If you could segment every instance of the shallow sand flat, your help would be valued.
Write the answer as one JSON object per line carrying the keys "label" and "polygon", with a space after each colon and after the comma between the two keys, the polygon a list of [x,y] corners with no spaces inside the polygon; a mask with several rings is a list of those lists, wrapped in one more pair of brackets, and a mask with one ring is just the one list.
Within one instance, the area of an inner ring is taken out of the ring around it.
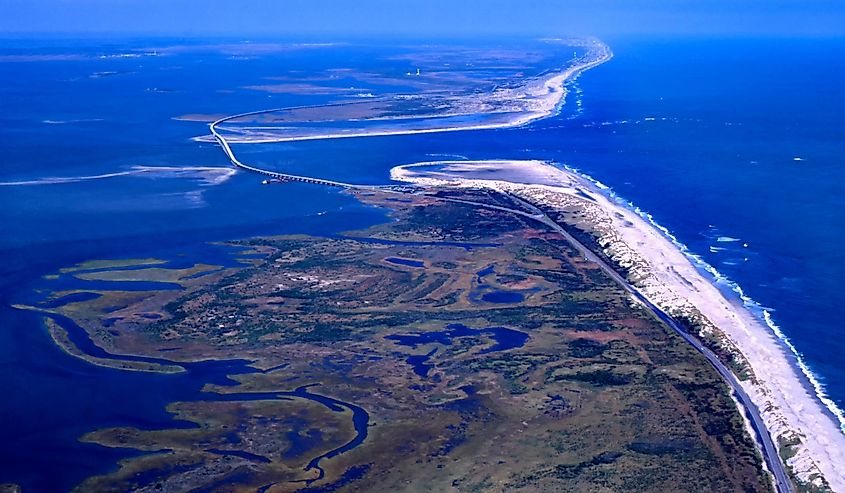
{"label": "shallow sand flat", "polygon": [[32,186],[61,184],[133,176],[156,178],[169,178],[173,177],[197,179],[208,185],[216,185],[224,182],[235,174],[236,170],[230,167],[207,167],[187,166],[183,167],[171,166],[138,166],[132,166],[129,170],[95,175],[59,177],[47,177],[28,180],[0,182],[0,186]]}
{"label": "shallow sand flat", "polygon": [[[747,380],[743,385],[759,409],[774,437],[789,437],[793,430],[803,436],[801,446],[789,463],[805,481],[820,471],[834,490],[845,491],[845,436],[792,362],[793,357],[770,329],[737,301],[731,301],[663,234],[635,212],[620,205],[586,178],[539,161],[423,162],[391,169],[391,177],[396,180],[435,186],[487,187],[507,191],[536,203],[562,207],[577,204],[584,209],[591,223],[595,224],[607,246],[606,251],[615,260],[634,266],[634,283],[642,293],[658,306],[670,313],[682,313],[695,308],[732,341],[746,358],[756,377],[756,383]],[[527,180],[535,180],[532,185],[526,185]]]}

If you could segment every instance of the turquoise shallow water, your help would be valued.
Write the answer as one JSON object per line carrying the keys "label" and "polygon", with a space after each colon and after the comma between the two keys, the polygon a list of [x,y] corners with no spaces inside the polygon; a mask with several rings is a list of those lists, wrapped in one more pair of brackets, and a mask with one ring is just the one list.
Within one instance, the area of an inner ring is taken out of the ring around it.
{"label": "turquoise shallow water", "polygon": [[[616,193],[648,212],[682,242],[767,309],[836,403],[845,406],[845,343],[838,311],[845,274],[845,164],[842,157],[845,148],[844,41],[661,41],[609,40],[616,58],[580,77],[560,115],[517,129],[235,147],[242,161],[266,167],[359,183],[386,183],[389,169],[398,164],[436,159],[541,158],[572,166],[611,186]],[[305,185],[259,186],[257,177],[240,173],[213,186],[196,176],[123,177],[61,184],[0,187],[0,311],[0,362],[7,376],[0,384],[0,393],[10,397],[0,407],[0,481],[17,481],[41,490],[63,490],[89,475],[109,470],[126,452],[77,443],[79,435],[100,427],[121,424],[150,427],[167,425],[166,402],[196,395],[198,382],[94,368],[55,349],[34,315],[12,310],[10,304],[30,301],[33,289],[43,286],[40,276],[72,263],[97,258],[160,256],[169,259],[220,260],[204,242],[267,233],[300,232],[331,234],[381,221],[384,215],[334,191]],[[204,123],[171,120],[174,115],[231,113],[298,103],[296,96],[230,91],[293,66],[306,70],[370,63],[387,50],[372,46],[344,52],[296,53],[246,60],[209,53],[165,57],[117,58],[134,44],[88,47],[56,42],[35,46],[4,42],[3,53],[75,51],[87,58],[61,61],[2,63],[0,74],[0,134],[6,154],[0,168],[0,182],[94,175],[126,170],[134,166],[228,166],[224,154],[215,146],[189,140],[205,132]]]}

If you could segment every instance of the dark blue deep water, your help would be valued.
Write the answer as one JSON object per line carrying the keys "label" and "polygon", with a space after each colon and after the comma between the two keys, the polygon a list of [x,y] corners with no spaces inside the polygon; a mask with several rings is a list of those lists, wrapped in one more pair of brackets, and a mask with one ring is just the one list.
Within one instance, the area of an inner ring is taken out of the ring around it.
{"label": "dark blue deep water", "polygon": [[[845,40],[678,40],[608,40],[616,58],[580,77],[560,115],[519,129],[248,146],[237,149],[244,162],[358,183],[384,183],[392,165],[442,158],[548,158],[587,173],[639,207],[763,307],[799,351],[832,400],[845,408],[845,344],[840,308],[845,277],[845,133]],[[64,491],[88,476],[108,471],[131,452],[78,443],[81,434],[107,426],[163,427],[173,424],[163,408],[174,400],[196,398],[202,382],[194,375],[156,375],[94,367],[55,348],[36,314],[12,309],[10,304],[31,302],[34,290],[45,285],[41,277],[67,265],[91,259],[141,257],[214,259],[205,242],[287,232],[334,234],[383,221],[384,214],[335,191],[307,185],[260,186],[257,177],[241,173],[212,185],[194,175],[139,175],[56,184],[0,185],[0,362],[4,377],[0,382],[0,482],[20,482],[34,491]],[[172,51],[168,56],[114,57],[119,54],[177,44],[173,39],[108,44],[6,41],[0,42],[0,182],[30,182],[52,177],[84,177],[132,170],[132,166],[227,167],[226,156],[215,146],[189,140],[206,132],[205,123],[173,120],[183,114],[225,114],[301,103],[295,96],[235,90],[292,69],[304,71],[382,63],[373,55],[391,50],[371,47],[240,57],[210,51]],[[70,54],[73,58],[28,60],[1,55]]]}

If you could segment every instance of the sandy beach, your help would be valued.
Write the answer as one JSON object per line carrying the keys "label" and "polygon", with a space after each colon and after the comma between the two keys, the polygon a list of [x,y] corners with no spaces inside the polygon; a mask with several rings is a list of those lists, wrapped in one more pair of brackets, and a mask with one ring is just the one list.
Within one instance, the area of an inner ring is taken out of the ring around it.
{"label": "sandy beach", "polygon": [[771,435],[780,445],[793,444],[786,455],[793,454],[786,462],[802,482],[823,486],[825,481],[834,491],[845,491],[845,436],[831,411],[822,402],[796,364],[796,357],[765,322],[757,318],[741,301],[723,293],[717,286],[713,277],[694,264],[690,257],[663,232],[632,208],[624,206],[609,193],[584,176],[541,161],[501,161],[441,161],[398,166],[391,170],[391,179],[426,186],[443,186],[492,188],[510,193],[537,205],[542,205],[568,214],[579,213],[578,226],[592,232],[598,239],[608,257],[629,271],[628,280],[650,301],[667,313],[695,321],[701,335],[716,341],[750,372],[750,376],[741,383],[759,410]]}
{"label": "sandy beach", "polygon": [[[259,144],[317,140],[434,133],[456,131],[487,130],[522,126],[534,121],[551,116],[558,111],[567,94],[566,83],[576,78],[585,71],[607,62],[613,55],[609,47],[596,39],[589,43],[589,53],[562,71],[553,72],[542,78],[532,79],[517,87],[511,88],[500,88],[484,96],[473,95],[467,98],[468,111],[454,113],[429,115],[432,120],[446,116],[483,115],[483,111],[473,112],[472,108],[483,107],[478,98],[499,102],[514,102],[519,106],[506,113],[517,113],[503,121],[475,124],[453,124],[437,125],[436,121],[428,128],[391,129],[383,128],[325,132],[302,135],[294,135],[272,134],[272,127],[248,130],[243,133],[226,135],[227,141],[232,144]],[[279,108],[241,114],[219,119],[215,123],[220,130],[226,130],[225,122],[247,115],[256,115],[284,110],[286,108]],[[213,136],[205,135],[192,139],[201,142],[211,142],[215,140]],[[497,113],[486,113],[493,116]]]}

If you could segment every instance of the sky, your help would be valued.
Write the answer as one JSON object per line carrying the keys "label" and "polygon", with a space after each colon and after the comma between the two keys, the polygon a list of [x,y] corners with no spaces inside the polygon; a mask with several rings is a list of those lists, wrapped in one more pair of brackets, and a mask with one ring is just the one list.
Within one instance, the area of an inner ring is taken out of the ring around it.
{"label": "sky", "polygon": [[845,0],[227,0],[0,0],[0,36],[27,34],[109,35],[224,36],[248,37],[271,36],[306,36],[326,38],[390,35],[413,37],[464,37],[496,35],[557,35],[566,34],[608,36],[646,35],[655,36],[845,36]]}

